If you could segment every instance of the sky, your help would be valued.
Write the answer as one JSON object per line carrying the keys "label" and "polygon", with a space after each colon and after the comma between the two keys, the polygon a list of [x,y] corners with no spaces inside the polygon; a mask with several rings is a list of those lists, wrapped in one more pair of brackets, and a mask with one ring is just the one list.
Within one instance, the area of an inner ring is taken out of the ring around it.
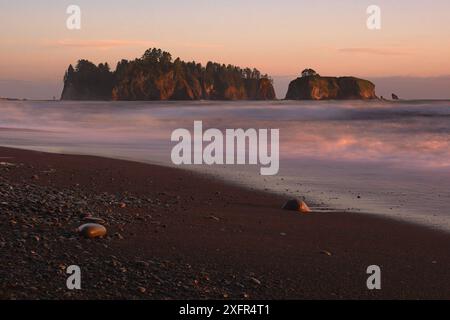
{"label": "sky", "polygon": [[[407,98],[450,98],[450,0],[369,0],[330,0],[326,1],[316,0],[226,0],[148,0],[108,1],[60,0],[22,1],[0,0],[0,96],[41,99],[60,96],[63,76],[67,66],[82,58],[98,63],[107,61],[113,68],[121,58],[132,59],[141,56],[148,47],[157,47],[170,52],[173,56],[204,63],[209,60],[243,66],[255,67],[274,78],[278,96],[283,97],[288,83],[307,67],[313,68],[321,74],[337,76],[351,75],[366,78],[375,82],[385,96],[391,91]],[[67,15],[66,10],[69,5],[78,5],[81,9],[81,30],[69,30],[66,26]],[[368,18],[367,7],[374,4],[381,8],[381,30],[368,30],[366,23]]]}

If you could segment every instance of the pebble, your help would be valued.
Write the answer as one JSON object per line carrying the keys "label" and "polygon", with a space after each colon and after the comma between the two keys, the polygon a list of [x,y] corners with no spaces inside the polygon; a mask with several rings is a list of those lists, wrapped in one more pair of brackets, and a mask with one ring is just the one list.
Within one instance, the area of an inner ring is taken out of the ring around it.
{"label": "pebble", "polygon": [[297,211],[303,213],[309,213],[312,211],[311,210],[305,202],[297,199],[290,199],[292,200],[288,200],[283,206],[282,209],[292,211]]}
{"label": "pebble", "polygon": [[147,291],[146,288],[142,287],[138,287],[138,291],[141,293],[145,293]]}
{"label": "pebble", "polygon": [[125,238],[121,235],[123,234],[117,233],[115,233],[115,235],[119,240],[123,240]]}
{"label": "pebble", "polygon": [[137,266],[144,267],[146,268],[149,267],[150,264],[148,262],[140,260],[139,260],[135,262]]}
{"label": "pebble", "polygon": [[106,228],[102,225],[94,223],[86,223],[88,224],[84,224],[78,228],[78,232],[83,236],[86,238],[90,238],[91,239],[105,236],[107,232]]}
{"label": "pebble", "polygon": [[329,256],[332,256],[332,253],[326,250],[323,250],[319,252],[321,253],[321,254]]}

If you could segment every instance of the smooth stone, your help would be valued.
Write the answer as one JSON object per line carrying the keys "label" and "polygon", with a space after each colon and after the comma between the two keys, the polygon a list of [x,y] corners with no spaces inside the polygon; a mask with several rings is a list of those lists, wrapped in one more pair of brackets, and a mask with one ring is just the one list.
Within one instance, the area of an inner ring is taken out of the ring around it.
{"label": "smooth stone", "polygon": [[94,223],[89,223],[81,225],[78,229],[78,232],[83,236],[91,239],[105,236],[107,232],[106,228],[102,225]]}
{"label": "smooth stone", "polygon": [[303,201],[300,202],[299,210],[300,212],[305,213],[310,213],[311,211],[311,210],[307,204]]}
{"label": "smooth stone", "polygon": [[146,292],[146,288],[142,287],[138,287],[138,291],[141,293],[145,293]]}
{"label": "smooth stone", "polygon": [[320,254],[327,255],[328,256],[332,256],[332,253],[326,250],[322,250],[321,252],[320,250]]}
{"label": "smooth stone", "polygon": [[283,205],[282,209],[287,210],[293,211],[297,211],[303,213],[309,213],[312,211],[311,210],[305,202],[297,199],[293,199],[288,201]]}

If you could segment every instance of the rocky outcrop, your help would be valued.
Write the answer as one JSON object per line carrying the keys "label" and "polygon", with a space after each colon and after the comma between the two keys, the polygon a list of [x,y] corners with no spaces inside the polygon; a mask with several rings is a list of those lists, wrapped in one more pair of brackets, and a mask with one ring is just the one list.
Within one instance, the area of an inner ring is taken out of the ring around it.
{"label": "rocky outcrop", "polygon": [[272,82],[267,75],[261,75],[257,69],[242,69],[235,66],[219,64],[210,62],[204,67],[194,62],[183,62],[179,58],[174,61],[169,53],[156,49],[148,49],[142,58],[131,61],[123,60],[119,62],[115,71],[111,72],[107,64],[101,64],[97,66],[86,60],[80,60],[75,69],[70,65],[64,79],[64,87],[61,98],[63,100],[198,100],[202,99],[209,100],[271,100],[276,98]]}
{"label": "rocky outcrop", "polygon": [[283,206],[282,209],[292,211],[297,211],[303,213],[309,213],[312,211],[311,210],[305,202],[297,199],[290,199],[292,200],[288,200]]}
{"label": "rocky outcrop", "polygon": [[101,62],[98,66],[86,60],[80,60],[75,69],[70,65],[64,76],[64,86],[61,98],[65,100],[106,100],[111,99],[112,88],[114,81],[114,74],[110,72],[109,67],[107,63],[103,64]]}
{"label": "rocky outcrop", "polygon": [[255,100],[272,100],[276,99],[276,96],[272,81],[266,78],[261,79],[245,79],[245,83],[248,99]]}
{"label": "rocky outcrop", "polygon": [[286,98],[288,100],[329,100],[334,99],[338,100],[351,99],[377,99],[375,92],[375,85],[370,81],[353,77],[322,77],[318,75],[306,76],[295,79],[290,83]]}

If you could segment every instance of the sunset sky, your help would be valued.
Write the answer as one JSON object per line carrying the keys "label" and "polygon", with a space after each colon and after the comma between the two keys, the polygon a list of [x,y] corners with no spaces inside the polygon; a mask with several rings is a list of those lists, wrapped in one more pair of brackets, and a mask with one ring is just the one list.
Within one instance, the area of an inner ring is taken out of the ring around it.
{"label": "sunset sky", "polygon": [[[425,83],[428,88],[423,88],[423,97],[436,98],[450,97],[450,1],[446,0],[370,0],[310,1],[296,0],[241,0],[213,1],[209,0],[87,1],[46,1],[0,0],[0,96],[14,96],[37,98],[59,97],[64,72],[70,63],[75,64],[78,59],[85,58],[97,63],[107,61],[113,67],[121,58],[132,59],[141,55],[149,47],[161,48],[185,60],[194,60],[204,63],[209,60],[243,66],[255,67],[274,77],[279,95],[284,94],[286,84],[305,67],[315,68],[321,75],[353,75],[371,79],[382,88],[387,85],[386,78],[392,86],[396,86],[395,78],[404,86],[409,81]],[[80,5],[82,14],[81,30],[67,30],[66,25],[66,8],[71,4]],[[379,31],[367,30],[367,7],[372,4],[381,6],[382,27]],[[400,94],[416,99],[417,90],[407,86]],[[434,87],[438,84],[442,89]]]}

